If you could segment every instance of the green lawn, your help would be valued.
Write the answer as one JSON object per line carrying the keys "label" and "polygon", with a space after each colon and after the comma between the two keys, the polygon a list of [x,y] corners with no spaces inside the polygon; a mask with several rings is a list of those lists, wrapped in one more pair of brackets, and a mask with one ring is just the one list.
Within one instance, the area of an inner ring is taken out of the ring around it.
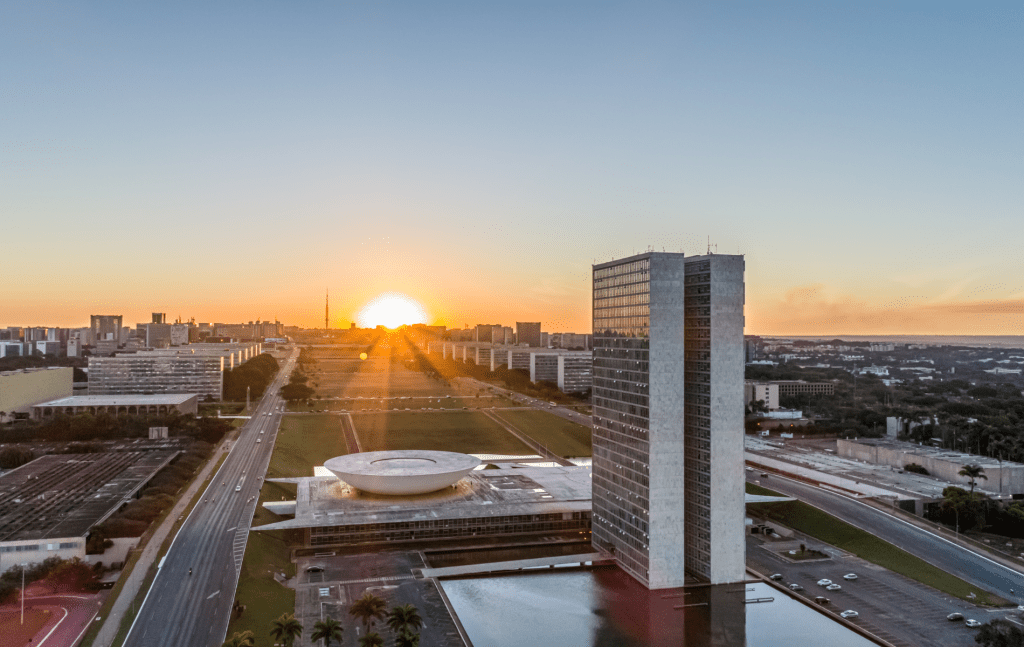
{"label": "green lawn", "polygon": [[513,411],[495,412],[496,415],[549,449],[554,454],[564,457],[588,457],[592,456],[591,429],[582,425],[563,419],[548,412],[536,410],[522,411]]}
{"label": "green lawn", "polygon": [[774,496],[781,497],[786,495],[784,495],[756,484],[748,482],[746,484],[746,493],[755,495],[766,496]]}
{"label": "green lawn", "polygon": [[[956,597],[966,600],[971,592],[977,595],[977,603],[992,605],[1007,604],[1004,600],[981,590],[954,576],[895,546],[803,502],[793,501],[781,503],[750,504],[746,507],[751,515],[771,520],[832,545],[866,560]],[[771,491],[747,483],[748,493],[752,487],[757,488],[756,494],[778,495]]]}
{"label": "green lawn", "polygon": [[267,473],[267,478],[312,476],[314,466],[323,465],[325,460],[348,453],[340,418],[333,415],[309,415],[305,416],[284,416]]}
{"label": "green lawn", "polygon": [[273,578],[274,573],[285,573],[289,578],[295,575],[295,565],[289,561],[289,550],[281,532],[254,532],[249,535],[235,599],[247,608],[239,618],[233,613],[227,634],[229,639],[233,633],[251,630],[255,634],[257,646],[274,644],[269,634],[272,621],[285,613],[295,613],[295,591],[284,586]]}
{"label": "green lawn", "polygon": [[436,450],[480,454],[526,455],[535,453],[505,430],[497,423],[481,413],[473,411],[416,413],[400,412],[356,414],[352,416],[364,451],[376,451],[400,449],[413,449]]}

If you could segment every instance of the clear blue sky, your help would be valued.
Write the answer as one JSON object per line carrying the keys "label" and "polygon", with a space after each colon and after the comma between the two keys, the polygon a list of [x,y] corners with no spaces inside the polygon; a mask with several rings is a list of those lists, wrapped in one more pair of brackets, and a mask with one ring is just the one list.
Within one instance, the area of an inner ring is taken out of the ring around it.
{"label": "clear blue sky", "polygon": [[748,333],[1023,333],[1024,5],[1013,3],[870,2],[780,3],[405,2],[340,6],[336,3],[0,3],[0,219],[7,244],[0,258],[0,324],[81,324],[90,313],[122,313],[133,323],[153,311],[220,321],[278,317],[287,323],[314,325],[322,319],[322,290],[330,286],[338,326],[348,322],[362,304],[383,291],[407,292],[448,325],[540,318],[552,330],[589,330],[589,265],[647,248],[703,253],[709,237],[720,253],[746,253]]}

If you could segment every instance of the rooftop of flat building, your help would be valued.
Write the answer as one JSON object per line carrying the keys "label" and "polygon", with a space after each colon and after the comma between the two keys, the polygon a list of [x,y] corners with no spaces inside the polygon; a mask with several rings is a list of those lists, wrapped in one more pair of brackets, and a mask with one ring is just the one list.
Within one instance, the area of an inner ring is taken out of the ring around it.
{"label": "rooftop of flat building", "polygon": [[66,370],[72,370],[72,367],[50,366],[52,367],[35,367],[12,370],[4,371],[0,371],[0,376],[6,376],[39,372],[65,369]]}
{"label": "rooftop of flat building", "polygon": [[82,454],[52,454],[43,456],[0,477],[0,541],[17,541],[84,536],[92,526],[112,514],[154,475],[175,457],[180,451],[170,449],[151,451],[119,451]]}
{"label": "rooftop of flat building", "polygon": [[87,395],[71,396],[41,403],[33,406],[40,407],[65,407],[137,405],[179,405],[199,396],[192,393],[184,393],[180,394],[125,395]]}
{"label": "rooftop of flat building", "polygon": [[939,459],[964,465],[979,465],[986,468],[1011,467],[1024,467],[1024,464],[1005,460],[1001,461],[995,458],[948,449],[940,448],[887,438],[874,439],[864,438],[862,439],[846,439],[847,441],[869,446],[875,446],[900,451],[909,454],[928,457],[934,459]]}

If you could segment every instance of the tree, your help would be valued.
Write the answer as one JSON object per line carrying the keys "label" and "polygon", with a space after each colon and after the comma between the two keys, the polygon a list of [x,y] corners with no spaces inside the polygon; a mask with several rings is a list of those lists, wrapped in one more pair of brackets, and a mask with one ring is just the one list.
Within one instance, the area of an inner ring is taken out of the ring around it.
{"label": "tree", "polygon": [[417,609],[412,603],[400,606],[394,606],[388,614],[387,621],[388,627],[397,635],[408,631],[415,632],[419,630],[423,623],[422,618]]}
{"label": "tree", "polygon": [[408,631],[404,631],[396,635],[395,640],[395,647],[419,647],[420,639],[420,634]]}
{"label": "tree", "polygon": [[359,638],[359,643],[360,647],[384,647],[384,641],[380,634],[375,632],[371,632]]}
{"label": "tree", "polygon": [[360,620],[368,632],[374,621],[384,619],[387,614],[385,601],[379,597],[367,591],[364,595],[353,603],[349,610],[349,614]]}
{"label": "tree", "polygon": [[335,641],[340,644],[342,640],[342,633],[343,629],[338,621],[329,617],[324,620],[316,622],[313,627],[313,632],[310,637],[312,641],[324,640],[325,647],[330,647],[331,641]]}
{"label": "tree", "polygon": [[958,475],[969,478],[970,482],[970,491],[972,495],[976,484],[976,479],[981,478],[987,481],[987,477],[984,473],[984,468],[976,464],[971,464],[963,467],[958,473]]}
{"label": "tree", "polygon": [[982,626],[975,638],[975,642],[984,647],[1024,647],[1024,632],[1003,619],[996,619]]}
{"label": "tree", "polygon": [[302,631],[302,627],[292,614],[283,614],[278,619],[273,621],[273,625],[270,634],[275,640],[282,640],[289,647],[293,645],[295,639],[300,638]]}
{"label": "tree", "polygon": [[240,633],[235,633],[225,642],[223,647],[255,647],[255,634],[251,631],[247,630]]}

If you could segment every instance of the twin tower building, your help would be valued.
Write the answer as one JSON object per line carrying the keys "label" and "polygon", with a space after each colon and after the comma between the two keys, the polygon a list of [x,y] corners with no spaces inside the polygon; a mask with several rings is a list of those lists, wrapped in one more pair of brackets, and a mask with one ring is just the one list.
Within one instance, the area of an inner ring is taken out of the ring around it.
{"label": "twin tower building", "polygon": [[593,266],[593,486],[592,543],[613,554],[620,567],[653,591],[699,582],[718,584],[745,579],[743,434],[744,326],[744,257],[716,254],[686,257],[681,253],[651,252]]}

